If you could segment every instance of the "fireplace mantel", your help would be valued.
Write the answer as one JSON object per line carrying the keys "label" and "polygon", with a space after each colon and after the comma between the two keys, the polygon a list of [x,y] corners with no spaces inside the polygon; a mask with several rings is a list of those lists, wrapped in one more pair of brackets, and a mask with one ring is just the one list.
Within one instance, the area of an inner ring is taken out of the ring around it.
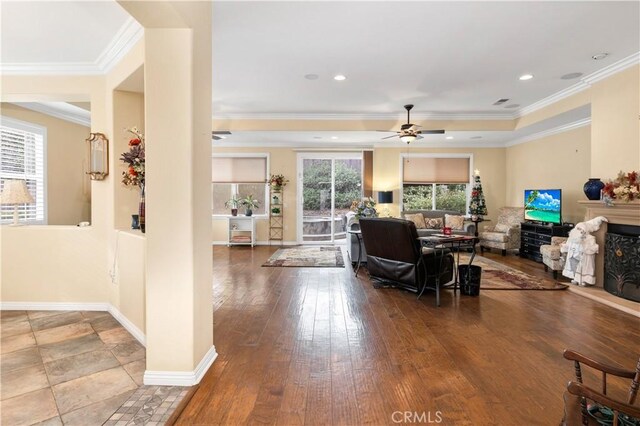
{"label": "fireplace mantel", "polygon": [[[585,220],[589,220],[599,216],[603,216],[607,218],[610,223],[640,226],[640,201],[636,200],[629,202],[617,202],[612,206],[607,206],[601,201],[577,201],[580,205],[586,207]],[[596,286],[603,288],[605,235],[607,231],[607,224],[604,222],[599,231],[593,233],[599,246],[599,252],[596,256]]]}
{"label": "fireplace mantel", "polygon": [[[597,232],[593,233],[599,246],[599,252],[596,256],[596,285],[592,287],[581,287],[572,285],[568,288],[573,292],[628,313],[640,318],[640,303],[620,298],[605,291],[603,287],[604,279],[604,262],[605,236],[607,232],[607,223],[603,223],[601,227]],[[640,201],[636,200],[628,203],[622,202],[617,202],[612,206],[607,206],[601,201],[577,201],[580,205],[586,208],[585,220],[589,220],[599,216],[603,216],[607,218],[609,223],[640,226]]]}

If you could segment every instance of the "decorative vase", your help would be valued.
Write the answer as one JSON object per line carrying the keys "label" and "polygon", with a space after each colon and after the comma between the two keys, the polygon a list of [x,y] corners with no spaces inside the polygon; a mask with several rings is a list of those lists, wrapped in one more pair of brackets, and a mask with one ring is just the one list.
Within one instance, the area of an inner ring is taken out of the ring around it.
{"label": "decorative vase", "polygon": [[249,217],[252,216],[252,209],[248,208],[245,211],[245,216]]}
{"label": "decorative vase", "polygon": [[236,217],[238,213],[238,209],[237,208],[233,208],[232,210],[231,208],[231,215],[235,217],[235,215]]}
{"label": "decorative vase", "polygon": [[145,186],[146,185],[142,184],[140,185],[141,191],[141,195],[139,205],[139,227],[142,233],[146,233],[145,220]]}
{"label": "decorative vase", "polygon": [[585,194],[589,200],[601,200],[601,191],[605,185],[599,178],[589,178],[589,180],[584,184],[583,189]]}
{"label": "decorative vase", "polygon": [[136,229],[140,229],[139,220],[139,215],[137,214],[133,214],[132,217],[131,229],[138,230]]}
{"label": "decorative vase", "polygon": [[273,186],[272,187],[272,191],[275,192],[281,192],[282,188],[281,186],[275,185]]}

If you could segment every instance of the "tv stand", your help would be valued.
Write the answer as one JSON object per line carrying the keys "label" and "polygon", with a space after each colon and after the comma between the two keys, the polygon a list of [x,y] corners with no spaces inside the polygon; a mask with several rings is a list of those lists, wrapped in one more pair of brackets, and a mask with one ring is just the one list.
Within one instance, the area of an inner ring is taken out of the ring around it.
{"label": "tv stand", "polygon": [[540,252],[540,245],[551,244],[551,237],[556,236],[567,237],[572,227],[570,226],[528,222],[521,223],[521,235],[520,256],[526,258],[542,263],[542,256]]}

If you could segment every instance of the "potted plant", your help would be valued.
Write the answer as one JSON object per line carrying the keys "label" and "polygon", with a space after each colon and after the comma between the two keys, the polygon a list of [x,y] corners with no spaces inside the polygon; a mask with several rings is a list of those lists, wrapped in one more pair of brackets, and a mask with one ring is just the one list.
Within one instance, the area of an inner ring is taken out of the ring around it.
{"label": "potted plant", "polygon": [[252,194],[249,194],[248,196],[241,200],[241,204],[245,207],[245,216],[252,216],[253,211],[252,210],[259,207],[259,201],[255,199],[254,199]]}
{"label": "potted plant", "polygon": [[281,209],[278,207],[274,207],[271,209],[272,215],[276,216],[279,216],[281,213]]}
{"label": "potted plant", "polygon": [[237,216],[238,208],[242,204],[242,200],[236,197],[233,197],[225,203],[225,207],[231,209],[231,212],[232,216]]}
{"label": "potted plant", "polygon": [[282,174],[272,174],[269,179],[268,182],[274,192],[280,192],[285,185],[289,182]]}

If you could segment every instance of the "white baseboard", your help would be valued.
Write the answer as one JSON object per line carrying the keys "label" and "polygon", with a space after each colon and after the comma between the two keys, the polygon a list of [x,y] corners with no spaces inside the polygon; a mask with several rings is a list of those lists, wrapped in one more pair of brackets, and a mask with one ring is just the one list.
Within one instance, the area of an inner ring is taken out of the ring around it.
{"label": "white baseboard", "polygon": [[155,371],[147,370],[145,371],[143,381],[144,385],[182,386],[192,386],[198,384],[204,375],[208,370],[218,355],[215,349],[215,346],[212,346],[197,366],[195,370],[191,371]]}
{"label": "white baseboard", "polygon": [[108,311],[110,304],[108,303],[79,303],[57,302],[0,302],[0,310],[28,310],[51,311]]}
{"label": "white baseboard", "polygon": [[108,303],[77,303],[55,302],[0,302],[0,310],[28,310],[51,311],[101,311],[108,312],[133,336],[144,346],[146,346],[146,337],[144,333],[127,318],[116,308],[112,305]]}
{"label": "white baseboard", "polygon": [[134,324],[115,307],[109,304],[108,312],[127,330],[130,334],[136,338],[140,344],[146,347],[146,337],[144,333]]}

